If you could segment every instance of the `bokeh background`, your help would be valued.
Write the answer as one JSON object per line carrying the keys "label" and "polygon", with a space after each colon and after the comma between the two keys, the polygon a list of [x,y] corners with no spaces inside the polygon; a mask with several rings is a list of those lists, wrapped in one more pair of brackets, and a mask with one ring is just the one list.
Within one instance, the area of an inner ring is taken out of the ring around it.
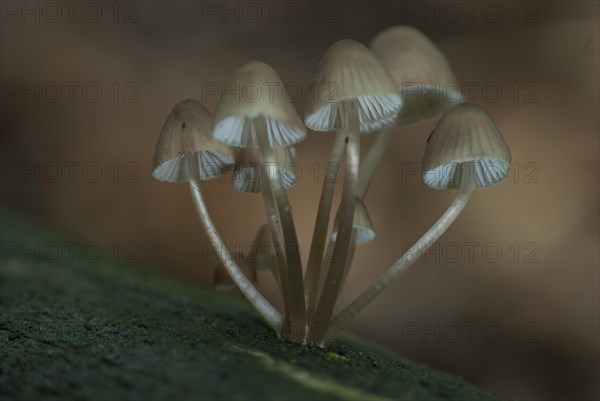
{"label": "bokeh background", "polygon": [[[475,193],[463,214],[427,256],[399,279],[349,328],[354,333],[394,350],[399,354],[461,376],[486,390],[517,399],[597,399],[599,364],[599,4],[595,1],[465,2],[411,1],[253,2],[209,2],[193,1],[83,2],[71,8],[60,2],[1,2],[1,201],[81,240],[80,245],[96,244],[106,258],[164,272],[202,287],[210,287],[217,258],[203,245],[208,242],[195,215],[187,186],[160,183],[151,178],[152,155],[160,128],[173,104],[190,96],[214,110],[221,96],[207,91],[207,83],[222,83],[240,65],[255,58],[267,62],[288,82],[302,88],[295,102],[302,116],[307,88],[320,55],[338,39],[351,38],[368,44],[377,33],[392,25],[407,24],[419,28],[440,47],[449,60],[468,100],[488,110],[513,150],[511,175],[499,186]],[[418,168],[427,136],[435,125],[435,119],[398,129],[366,200],[378,234],[377,241],[358,250],[354,267],[340,301],[344,305],[365,288],[439,217],[454,194],[427,189],[420,180]],[[228,178],[207,183],[205,189],[209,209],[229,246],[243,251],[265,219],[260,196],[234,193]],[[289,193],[303,250],[308,247],[332,135],[310,132],[308,140],[298,146],[302,178]],[[273,300],[276,292],[267,275],[260,275],[260,288]],[[365,150],[374,138],[365,136],[361,143]]]}

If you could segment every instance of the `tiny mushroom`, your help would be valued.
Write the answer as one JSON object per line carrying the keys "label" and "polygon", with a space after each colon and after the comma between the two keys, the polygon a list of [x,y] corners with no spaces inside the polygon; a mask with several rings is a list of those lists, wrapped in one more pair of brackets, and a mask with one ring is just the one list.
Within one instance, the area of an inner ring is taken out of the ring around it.
{"label": "tiny mushroom", "polygon": [[[363,201],[357,198],[355,204],[353,224],[352,227],[354,231],[355,240],[354,243],[358,245],[364,245],[373,241],[376,236],[376,232],[373,226],[366,207]],[[335,241],[337,237],[337,227],[334,227],[332,234],[332,240]]]}
{"label": "tiny mushroom", "polygon": [[282,287],[280,271],[278,260],[277,249],[274,244],[274,241],[269,224],[264,224],[259,229],[256,234],[253,242],[253,246],[250,247],[247,258],[253,266],[256,271],[269,271],[271,272],[280,292],[282,292]]}
{"label": "tiny mushroom", "polygon": [[200,179],[206,180],[220,176],[234,161],[234,155],[231,147],[215,141],[205,133],[210,132],[211,126],[210,114],[201,103],[192,99],[187,99],[176,104],[168,116],[162,128],[155,150],[153,162],[153,177],[158,180],[174,183],[188,182],[190,175],[190,165],[188,158],[195,157],[199,166]]}
{"label": "tiny mushroom", "polygon": [[397,120],[397,124],[403,125],[440,115],[454,106],[463,102],[463,98],[456,78],[449,63],[443,53],[420,31],[414,27],[400,25],[386,29],[375,37],[370,46],[372,51],[393,76],[399,87],[402,95],[403,105]]}
{"label": "tiny mushroom", "polygon": [[371,43],[370,48],[383,65],[388,69],[398,85],[403,102],[394,124],[386,127],[379,133],[364,159],[360,167],[357,196],[364,199],[374,176],[376,168],[388,146],[395,128],[438,116],[454,106],[463,102],[463,98],[456,78],[444,54],[421,32],[417,29],[409,26],[400,25],[386,29],[377,35]]}
{"label": "tiny mushroom", "polygon": [[[217,250],[223,250],[227,249],[210,217],[201,192],[201,182],[219,176],[226,166],[233,163],[233,152],[229,147],[214,140],[211,136],[212,117],[209,111],[199,102],[189,99],[176,104],[164,124],[155,150],[153,176],[159,180],[173,182],[189,182],[197,212],[208,236]],[[281,315],[258,291],[254,285],[243,272],[228,252],[218,252],[224,267],[240,290],[271,326],[277,329],[281,326]]]}
{"label": "tiny mushroom", "polygon": [[227,85],[228,89],[218,105],[214,120],[213,137],[219,141],[233,146],[245,148],[258,148],[263,137],[271,147],[289,146],[304,140],[306,136],[304,126],[285,90],[284,84],[274,69],[265,63],[258,61],[251,61],[238,68],[231,77]]}
{"label": "tiny mushroom", "polygon": [[493,121],[483,109],[471,104],[465,103],[455,107],[449,112],[444,115],[428,139],[423,161],[424,168],[422,177],[425,184],[435,189],[455,189],[470,183],[476,188],[484,188],[498,183],[504,179],[508,173],[511,160],[510,149]]}
{"label": "tiny mushroom", "polygon": [[213,126],[213,137],[218,141],[241,148],[258,148],[261,159],[261,175],[268,178],[269,185],[261,185],[265,210],[275,238],[275,244],[279,249],[282,283],[284,294],[285,320],[282,334],[294,341],[299,341],[303,338],[306,324],[306,316],[300,252],[288,198],[284,186],[280,169],[267,167],[277,164],[274,147],[287,147],[306,139],[305,128],[293,105],[290,101],[283,83],[273,68],[263,62],[251,61],[238,68],[232,75],[227,85],[228,89],[218,105]]}
{"label": "tiny mushroom", "polygon": [[401,106],[401,99],[397,85],[390,73],[374,55],[362,44],[354,40],[344,39],[333,44],[327,51],[320,62],[317,79],[312,88],[313,94],[308,102],[305,120],[306,126],[316,131],[337,131],[348,126],[349,113],[347,104],[353,104],[357,111],[359,129],[361,133],[367,133],[378,129],[392,122],[395,118]]}
{"label": "tiny mushroom", "polygon": [[[239,192],[254,193],[261,192],[261,178],[263,178],[261,164],[262,159],[259,151],[255,148],[239,148],[236,153],[236,162],[233,173],[232,184],[233,188]],[[275,160],[275,164],[265,168],[278,168],[280,171],[280,175],[285,188],[290,188],[297,182],[298,178],[296,168],[292,164],[296,155],[295,147],[277,147],[273,149]]]}
{"label": "tiny mushroom", "polygon": [[488,114],[480,108],[471,104],[464,103],[456,106],[443,115],[428,140],[424,156],[423,181],[429,186],[436,189],[459,189],[453,201],[444,213],[420,239],[374,283],[332,320],[325,344],[332,339],[335,333],[344,327],[378,295],[391,281],[408,268],[440,237],[455,220],[464,208],[474,189],[484,188],[497,184],[507,176],[511,160],[510,150],[500,132]]}
{"label": "tiny mushroom", "polygon": [[[359,133],[367,133],[383,127],[393,122],[400,108],[402,102],[397,85],[390,73],[364,45],[352,40],[341,40],[330,47],[320,62],[317,75],[307,107],[305,122],[308,127],[316,131],[337,131],[330,157],[330,164],[337,171],[343,156],[343,150],[346,145],[346,164],[342,194],[339,210],[339,235],[336,241],[324,284],[320,284],[323,257],[335,184],[333,177],[324,179],[305,278],[307,289],[308,315],[312,321],[308,340],[314,343],[320,342],[336,302],[350,249],[357,183],[360,146],[358,138]],[[318,289],[321,285],[325,289],[318,298]]]}
{"label": "tiny mushroom", "polygon": [[[365,205],[363,201],[356,197],[350,247],[339,291],[341,291],[351,267],[356,249],[356,245],[364,245],[373,241],[376,237],[376,232],[374,228]],[[337,237],[337,226],[334,227],[331,237],[331,241],[326,251],[321,273],[320,285],[318,293],[321,294],[326,275],[328,271],[332,256],[331,252],[333,248],[332,246]],[[336,221],[338,220],[336,215]]]}

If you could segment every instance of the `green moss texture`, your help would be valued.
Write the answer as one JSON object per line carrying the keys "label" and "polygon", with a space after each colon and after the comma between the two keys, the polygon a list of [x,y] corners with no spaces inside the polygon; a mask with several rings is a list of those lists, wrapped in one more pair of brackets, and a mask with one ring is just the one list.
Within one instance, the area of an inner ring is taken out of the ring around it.
{"label": "green moss texture", "polygon": [[76,255],[56,261],[34,255],[36,246],[46,243],[61,244],[68,241],[3,208],[1,219],[2,262],[0,274],[0,399],[91,400],[240,399],[367,400],[390,399],[415,400],[494,400],[498,398],[475,388],[456,378],[349,339],[339,339],[327,350],[303,347],[280,341],[244,302],[234,300],[129,266],[103,262],[91,263]]}

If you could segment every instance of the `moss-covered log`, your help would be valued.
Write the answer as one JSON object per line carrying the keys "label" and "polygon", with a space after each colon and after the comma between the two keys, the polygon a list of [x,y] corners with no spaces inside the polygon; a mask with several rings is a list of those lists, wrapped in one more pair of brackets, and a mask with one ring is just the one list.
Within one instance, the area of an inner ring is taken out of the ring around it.
{"label": "moss-covered log", "polygon": [[339,339],[327,350],[305,348],[280,341],[245,303],[221,297],[164,277],[126,266],[105,262],[91,263],[76,255],[70,260],[51,261],[47,255],[35,254],[44,243],[63,244],[62,239],[3,209],[1,218],[2,264],[0,279],[0,399],[91,400],[120,399],[326,399],[485,400],[498,399],[455,378],[348,339]]}

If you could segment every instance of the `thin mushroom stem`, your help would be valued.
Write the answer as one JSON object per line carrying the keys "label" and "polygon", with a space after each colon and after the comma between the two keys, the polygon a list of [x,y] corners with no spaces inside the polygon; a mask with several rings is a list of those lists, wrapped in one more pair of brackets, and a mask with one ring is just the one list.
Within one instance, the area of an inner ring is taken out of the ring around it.
{"label": "thin mushroom stem", "polygon": [[283,236],[279,224],[276,205],[274,201],[270,185],[266,181],[268,178],[265,166],[261,165],[260,170],[261,184],[260,186],[265,210],[273,238],[273,244],[275,248],[276,261],[269,261],[274,275],[282,294],[284,306],[284,317],[287,325],[290,314],[290,297],[288,285],[289,281],[285,259],[285,253],[283,249],[284,245]]}
{"label": "thin mushroom stem", "polygon": [[236,285],[253,306],[270,326],[278,333],[282,325],[282,319],[281,315],[260,293],[239,267],[231,256],[212,221],[209,215],[201,190],[201,181],[199,173],[199,165],[196,157],[187,157],[190,164],[190,186],[196,210],[203,225],[225,268]]}
{"label": "thin mushroom stem", "polygon": [[424,254],[431,245],[437,241],[440,237],[455,220],[464,208],[467,203],[474,188],[474,181],[468,177],[463,166],[463,174],[461,174],[461,185],[457,194],[453,201],[445,212],[421,238],[374,283],[333,319],[327,331],[323,345],[326,346],[332,342],[336,335],[352,321],[354,317],[358,314],[376,298],[387,286],[394,279],[401,273],[408,269],[414,262]]}
{"label": "thin mushroom stem", "polygon": [[336,135],[331,153],[330,160],[327,166],[332,166],[334,174],[331,178],[327,173],[323,179],[322,189],[313,234],[305,277],[307,312],[309,321],[312,320],[316,306],[322,276],[321,269],[329,224],[331,209],[336,182],[337,173],[338,173],[345,146],[346,133],[342,130],[339,130]]}
{"label": "thin mushroom stem", "polygon": [[[330,263],[331,263],[332,253],[335,243],[335,241],[331,240],[328,245],[323,260],[321,271],[321,275],[319,288],[317,294],[317,300],[322,292],[324,283],[328,272]],[[356,231],[357,231],[354,227],[352,230],[352,235],[349,247],[349,251],[340,287],[339,292],[341,292],[352,264],[356,249]]]}
{"label": "thin mushroom stem", "polygon": [[309,341],[314,344],[320,344],[327,330],[339,293],[348,255],[352,232],[356,194],[356,183],[358,175],[359,151],[359,134],[357,105],[347,102],[344,106],[347,117],[347,132],[346,167],[340,207],[340,222],[329,268],[320,298],[309,331]]}
{"label": "thin mushroom stem", "polygon": [[[249,249],[247,258],[253,265],[257,266],[259,259],[268,259],[263,261],[267,266],[269,271],[271,272],[278,287],[279,292],[283,296],[282,291],[279,265],[277,260],[271,259],[273,255],[271,253],[271,247],[276,250],[276,246],[270,226],[269,224],[261,226],[261,227],[254,238],[253,243],[255,246]],[[271,237],[271,241],[269,242],[262,241],[264,236],[264,231],[267,231]],[[280,255],[277,251],[275,252],[276,257],[280,257]],[[279,220],[275,220],[276,225]],[[265,250],[264,246],[269,247]],[[275,210],[275,216],[276,214],[276,209],[272,209]],[[266,215],[269,215],[268,211]]]}
{"label": "thin mushroom stem", "polygon": [[316,303],[320,299],[329,269],[331,262],[333,251],[335,245],[335,241],[330,240],[327,245],[324,254],[320,270],[320,275],[318,289],[316,299]]}
{"label": "thin mushroom stem", "polygon": [[357,198],[364,200],[364,199],[372,181],[376,170],[390,142],[395,126],[393,125],[388,125],[379,132],[374,142],[371,146],[360,166],[357,187]]}
{"label": "thin mushroom stem", "polygon": [[357,229],[353,228],[350,242],[348,255],[345,266],[340,287],[339,292],[341,292],[347,278],[349,272],[352,265],[356,250],[356,237]]}
{"label": "thin mushroom stem", "polygon": [[[267,246],[271,245],[274,249],[275,256],[275,260],[268,260],[267,262],[270,270],[281,294],[286,297],[288,296],[287,289],[285,295],[283,295],[282,279],[281,276],[282,273],[280,265],[281,266],[285,264],[285,256],[282,247],[283,242],[283,238],[281,233],[279,233],[277,244],[274,238],[272,243],[261,244]],[[266,253],[269,257],[273,257],[268,249]],[[276,224],[279,221],[275,221]]]}
{"label": "thin mushroom stem", "polygon": [[267,172],[268,183],[278,208],[284,242],[284,247],[287,269],[281,269],[286,272],[281,276],[287,283],[290,304],[289,309],[289,322],[284,329],[285,336],[296,342],[303,342],[307,326],[302,268],[299,247],[290,204],[280,174],[280,170],[268,140],[264,118],[256,118],[253,123],[263,163]]}

